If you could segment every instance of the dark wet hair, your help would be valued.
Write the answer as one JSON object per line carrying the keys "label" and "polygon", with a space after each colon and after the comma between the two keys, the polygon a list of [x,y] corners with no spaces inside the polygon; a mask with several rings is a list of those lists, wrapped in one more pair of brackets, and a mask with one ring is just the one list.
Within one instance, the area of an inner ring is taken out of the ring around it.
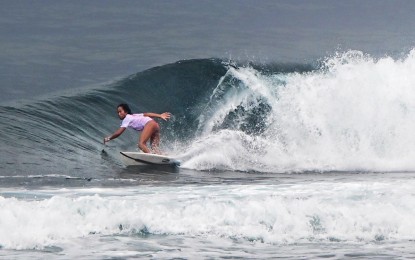
{"label": "dark wet hair", "polygon": [[119,104],[117,107],[117,108],[120,107],[128,114],[132,114],[130,107],[129,108],[128,104],[122,103],[123,104]]}

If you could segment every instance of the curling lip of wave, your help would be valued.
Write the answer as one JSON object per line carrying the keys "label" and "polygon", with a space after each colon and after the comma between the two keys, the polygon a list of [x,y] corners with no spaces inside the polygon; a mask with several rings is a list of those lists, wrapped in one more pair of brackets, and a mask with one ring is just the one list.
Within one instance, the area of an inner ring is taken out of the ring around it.
{"label": "curling lip of wave", "polygon": [[413,85],[415,77],[411,70],[415,65],[415,50],[409,53],[404,59],[396,60],[386,57],[377,60],[358,51],[351,51],[328,58],[320,69],[304,73],[264,73],[252,67],[230,68],[213,91],[208,104],[200,117],[199,128],[201,135],[192,143],[184,148],[187,160],[182,166],[202,170],[215,169],[274,172],[307,171],[415,171],[415,138],[413,134],[415,111],[415,89]]}

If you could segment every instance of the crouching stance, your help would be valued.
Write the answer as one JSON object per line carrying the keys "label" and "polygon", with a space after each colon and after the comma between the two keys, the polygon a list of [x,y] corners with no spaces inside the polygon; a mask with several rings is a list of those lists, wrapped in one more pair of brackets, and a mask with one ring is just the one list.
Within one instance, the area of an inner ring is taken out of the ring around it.
{"label": "crouching stance", "polygon": [[159,124],[152,118],[161,118],[165,120],[170,118],[171,114],[167,112],[161,114],[151,113],[132,114],[130,109],[127,104],[121,104],[117,106],[118,117],[122,120],[120,128],[117,130],[110,136],[104,138],[104,144],[109,141],[118,137],[124,132],[127,127],[133,128],[134,130],[141,131],[141,134],[138,142],[138,146],[143,152],[148,153],[152,152],[146,145],[149,139],[153,153],[160,154],[159,146],[160,138],[160,129]]}

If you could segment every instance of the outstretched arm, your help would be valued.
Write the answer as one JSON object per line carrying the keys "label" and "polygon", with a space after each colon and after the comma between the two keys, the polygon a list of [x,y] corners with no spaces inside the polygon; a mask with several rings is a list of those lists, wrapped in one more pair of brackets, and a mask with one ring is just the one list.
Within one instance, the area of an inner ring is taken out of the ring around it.
{"label": "outstretched arm", "polygon": [[167,112],[165,112],[161,114],[151,113],[143,113],[144,116],[150,117],[154,117],[161,118],[166,121],[171,117],[171,113]]}
{"label": "outstretched arm", "polygon": [[124,127],[120,127],[119,129],[115,131],[112,135],[104,138],[104,145],[107,141],[108,142],[113,139],[117,138],[119,136],[124,132],[126,128]]}

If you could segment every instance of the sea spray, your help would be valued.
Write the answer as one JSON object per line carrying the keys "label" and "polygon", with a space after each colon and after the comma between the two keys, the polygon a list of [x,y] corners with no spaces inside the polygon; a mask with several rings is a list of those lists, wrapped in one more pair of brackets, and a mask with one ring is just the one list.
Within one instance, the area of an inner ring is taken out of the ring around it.
{"label": "sea spray", "polygon": [[415,65],[415,51],[411,51],[408,56],[400,60],[395,60],[390,57],[376,59],[357,51],[349,51],[327,59],[321,69],[303,73],[286,73],[264,74],[250,67],[235,68],[231,67],[212,93],[204,113],[199,117],[199,129],[200,135],[186,150],[184,167],[199,169],[228,169],[246,171],[265,171],[269,172],[346,170],[353,171],[394,171],[415,169],[415,138],[413,134],[415,125],[415,76],[412,72]]}

